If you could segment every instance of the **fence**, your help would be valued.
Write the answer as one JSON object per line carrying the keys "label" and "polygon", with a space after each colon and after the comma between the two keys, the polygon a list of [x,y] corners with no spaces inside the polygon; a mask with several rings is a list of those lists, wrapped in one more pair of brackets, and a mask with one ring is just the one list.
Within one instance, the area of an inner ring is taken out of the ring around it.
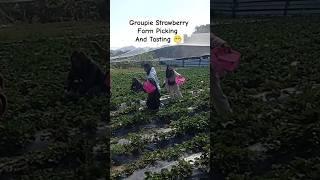
{"label": "fence", "polygon": [[118,67],[127,68],[131,67],[140,66],[144,63],[150,63],[154,65],[158,64],[159,65],[168,65],[176,67],[208,67],[210,64],[210,55],[205,55],[203,56],[196,57],[176,58],[161,58],[150,60],[123,60],[111,61],[110,63],[112,67]]}
{"label": "fence", "polygon": [[176,59],[160,58],[160,64],[164,65],[168,65],[178,67],[208,67],[210,63],[210,56],[208,55],[209,56],[194,57],[184,58]]}
{"label": "fence", "polygon": [[261,15],[285,16],[288,15],[303,15],[320,14],[320,0],[213,0],[211,4],[211,12],[213,17],[217,15],[226,15],[234,17],[240,16]]}
{"label": "fence", "polygon": [[88,20],[100,20],[104,19],[107,13],[107,1],[101,0],[79,0],[75,2],[73,1],[59,1],[51,0],[53,1],[41,0],[0,0],[0,24],[14,23],[18,21],[26,22],[30,23],[37,22],[45,23],[52,22],[71,21]]}

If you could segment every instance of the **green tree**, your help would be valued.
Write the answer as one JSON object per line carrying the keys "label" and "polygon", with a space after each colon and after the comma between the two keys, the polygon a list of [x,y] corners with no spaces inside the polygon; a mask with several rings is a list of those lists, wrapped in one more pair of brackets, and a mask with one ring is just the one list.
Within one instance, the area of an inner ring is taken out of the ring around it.
{"label": "green tree", "polygon": [[210,24],[207,24],[205,25],[196,26],[195,28],[195,32],[193,33],[210,33]]}

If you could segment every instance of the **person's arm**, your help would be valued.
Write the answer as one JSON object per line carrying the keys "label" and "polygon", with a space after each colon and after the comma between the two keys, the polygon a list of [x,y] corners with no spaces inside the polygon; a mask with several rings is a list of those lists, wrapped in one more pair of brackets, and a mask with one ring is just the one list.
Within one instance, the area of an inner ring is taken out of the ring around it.
{"label": "person's arm", "polygon": [[164,88],[166,84],[166,80],[164,80],[162,86],[160,87]]}
{"label": "person's arm", "polygon": [[102,48],[100,44],[99,43],[95,41],[91,41],[91,43],[93,46],[103,58],[107,57],[107,56],[109,52],[110,51],[105,50],[107,49]]}
{"label": "person's arm", "polygon": [[140,75],[139,78],[139,80],[143,82],[146,81],[146,78],[145,78]]}
{"label": "person's arm", "polygon": [[180,74],[174,70],[175,75],[177,76],[181,76],[181,74]]}
{"label": "person's arm", "polygon": [[213,44],[211,45],[214,47],[230,47],[227,42],[215,35],[216,34],[211,33],[211,40]]}

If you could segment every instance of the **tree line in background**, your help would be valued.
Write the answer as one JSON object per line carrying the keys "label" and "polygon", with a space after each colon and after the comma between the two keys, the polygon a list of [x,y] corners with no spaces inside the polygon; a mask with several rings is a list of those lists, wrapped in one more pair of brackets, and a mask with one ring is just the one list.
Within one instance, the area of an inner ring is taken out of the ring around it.
{"label": "tree line in background", "polygon": [[91,20],[106,20],[108,12],[107,9],[107,0],[37,0],[29,1],[13,0],[9,3],[4,3],[0,1],[0,17],[1,15],[0,22],[2,24],[20,22],[26,22],[31,23],[38,22],[42,23],[55,22],[68,21]]}
{"label": "tree line in background", "polygon": [[205,24],[207,25],[203,25],[197,26],[195,28],[195,32],[192,33],[210,33],[210,24]]}

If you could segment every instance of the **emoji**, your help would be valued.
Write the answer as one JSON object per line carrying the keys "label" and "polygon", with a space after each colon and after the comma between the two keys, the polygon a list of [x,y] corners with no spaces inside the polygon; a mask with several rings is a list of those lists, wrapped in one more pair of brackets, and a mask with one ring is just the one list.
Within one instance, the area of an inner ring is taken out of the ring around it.
{"label": "emoji", "polygon": [[174,38],[174,42],[177,43],[181,43],[182,39],[183,38],[179,35],[175,35]]}

